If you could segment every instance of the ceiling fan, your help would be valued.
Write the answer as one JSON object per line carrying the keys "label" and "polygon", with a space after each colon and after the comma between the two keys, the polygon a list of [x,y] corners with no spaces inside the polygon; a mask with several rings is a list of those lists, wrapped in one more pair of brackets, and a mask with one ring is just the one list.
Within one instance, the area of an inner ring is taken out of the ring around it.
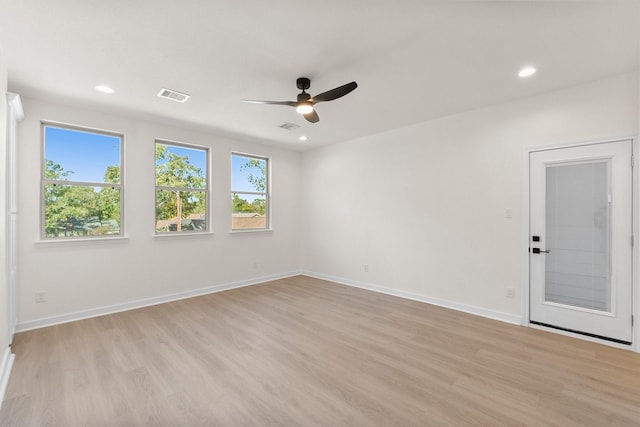
{"label": "ceiling fan", "polygon": [[263,104],[282,105],[295,107],[297,112],[303,115],[308,122],[315,123],[319,121],[319,117],[314,108],[315,103],[330,101],[343,97],[357,88],[357,83],[354,81],[330,90],[322,93],[313,97],[305,91],[310,88],[310,79],[305,77],[301,77],[296,80],[297,88],[303,91],[297,95],[297,101],[272,101],[250,100],[242,100],[243,102]]}

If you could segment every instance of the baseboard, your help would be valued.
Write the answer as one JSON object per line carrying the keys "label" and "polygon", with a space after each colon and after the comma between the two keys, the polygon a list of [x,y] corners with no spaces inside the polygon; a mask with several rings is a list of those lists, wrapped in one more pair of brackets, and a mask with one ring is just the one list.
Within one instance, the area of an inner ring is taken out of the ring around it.
{"label": "baseboard", "polygon": [[288,272],[239,281],[196,289],[178,293],[154,297],[118,304],[106,306],[85,310],[18,323],[16,327],[16,332],[21,332],[75,321],[130,310],[194,297],[263,283],[270,281],[299,275],[300,271]]}
{"label": "baseboard", "polygon": [[0,367],[0,409],[4,400],[4,398],[9,380],[15,357],[15,354],[11,353],[11,348],[7,346],[4,353]]}
{"label": "baseboard", "polygon": [[438,298],[434,298],[390,288],[383,287],[366,283],[323,274],[302,270],[300,274],[316,278],[330,281],[350,286],[403,298],[417,301],[448,308],[459,311],[516,325],[521,325],[521,317],[517,315],[506,313]]}
{"label": "baseboard", "polygon": [[520,316],[455,302],[442,299],[429,297],[417,294],[346,279],[305,270],[289,272],[223,284],[172,294],[90,309],[18,323],[16,327],[16,333],[75,321],[140,308],[223,291],[243,287],[264,283],[270,281],[302,274],[308,276],[403,298],[440,306],[480,316],[513,324],[522,325]]}

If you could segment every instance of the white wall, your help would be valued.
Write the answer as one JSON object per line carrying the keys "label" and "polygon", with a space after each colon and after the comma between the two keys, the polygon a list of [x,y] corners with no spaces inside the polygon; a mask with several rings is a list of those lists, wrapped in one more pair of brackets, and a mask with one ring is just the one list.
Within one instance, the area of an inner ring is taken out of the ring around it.
{"label": "white wall", "polygon": [[[300,157],[299,153],[158,124],[123,116],[116,116],[22,97],[26,119],[20,124],[19,159],[19,283],[18,296],[19,330],[44,324],[38,320],[51,317],[56,319],[67,314],[214,286],[277,276],[297,271],[300,265],[299,232],[299,177]],[[128,239],[109,241],[46,243],[39,242],[40,176],[41,143],[40,120],[49,120],[121,132],[125,134],[125,224]],[[154,237],[154,142],[156,138],[178,141],[211,147],[212,165],[212,213],[213,235],[181,237]],[[273,209],[273,232],[230,233],[230,152],[236,150],[272,158]],[[35,304],[35,292],[45,292],[47,302]]]}
{"label": "white wall", "polygon": [[[230,283],[257,280],[302,270],[355,283],[361,283],[516,317],[520,315],[521,240],[523,167],[527,148],[634,135],[638,134],[639,75],[624,75],[507,104],[494,106],[303,153],[299,153],[129,118],[23,98],[26,119],[20,125],[19,170],[19,324],[35,327],[43,319]],[[115,241],[39,243],[40,172],[34,167],[41,160],[40,120],[52,120],[125,133],[126,240]],[[213,157],[213,235],[154,239],[153,144],[155,137],[209,146]],[[269,156],[273,159],[274,232],[268,233],[229,234],[229,153],[234,150]],[[48,302],[36,304],[34,294],[44,291]],[[506,287],[516,287],[516,299],[505,298]],[[505,210],[512,210],[512,218],[505,218]]]}
{"label": "white wall", "polygon": [[[521,240],[524,159],[527,148],[636,135],[638,131],[638,74],[620,76],[527,99],[444,118],[304,153],[302,160],[304,252],[303,270],[317,275],[341,279],[346,282],[389,288],[396,291],[478,308],[517,319],[521,312],[521,250],[526,243]],[[516,288],[516,298],[506,299],[506,287]],[[505,210],[512,210],[512,218],[505,218]]]}

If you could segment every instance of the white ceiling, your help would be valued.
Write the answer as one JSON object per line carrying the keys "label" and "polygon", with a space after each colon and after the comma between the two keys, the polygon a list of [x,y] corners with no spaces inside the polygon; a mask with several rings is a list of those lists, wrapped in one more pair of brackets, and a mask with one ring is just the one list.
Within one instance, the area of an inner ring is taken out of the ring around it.
{"label": "white ceiling", "polygon": [[[244,137],[299,150],[352,139],[427,120],[639,69],[639,1],[519,1],[329,0],[310,2],[295,0],[55,0],[0,0],[0,57],[9,69],[9,89],[22,95],[154,118],[182,126]],[[240,99],[293,100],[298,92],[294,81],[301,76],[312,78],[310,93],[314,95],[354,80],[360,87],[344,98],[317,105],[320,123],[309,124],[290,107],[242,103]],[[156,97],[162,86],[192,95],[185,105]],[[515,76],[520,67],[533,63],[540,71],[526,81]],[[111,96],[93,91],[95,84],[108,84],[117,91]],[[302,127],[291,132],[278,127],[287,121]],[[310,138],[305,143],[297,140],[302,133]]]}

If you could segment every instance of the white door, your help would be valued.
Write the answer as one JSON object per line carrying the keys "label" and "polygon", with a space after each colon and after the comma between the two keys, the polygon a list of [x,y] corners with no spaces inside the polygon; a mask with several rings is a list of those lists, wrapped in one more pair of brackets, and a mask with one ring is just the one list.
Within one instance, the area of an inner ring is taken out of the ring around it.
{"label": "white door", "polygon": [[628,344],[632,342],[632,254],[633,248],[632,205],[632,140],[622,141],[540,151],[530,153],[530,322]]}

